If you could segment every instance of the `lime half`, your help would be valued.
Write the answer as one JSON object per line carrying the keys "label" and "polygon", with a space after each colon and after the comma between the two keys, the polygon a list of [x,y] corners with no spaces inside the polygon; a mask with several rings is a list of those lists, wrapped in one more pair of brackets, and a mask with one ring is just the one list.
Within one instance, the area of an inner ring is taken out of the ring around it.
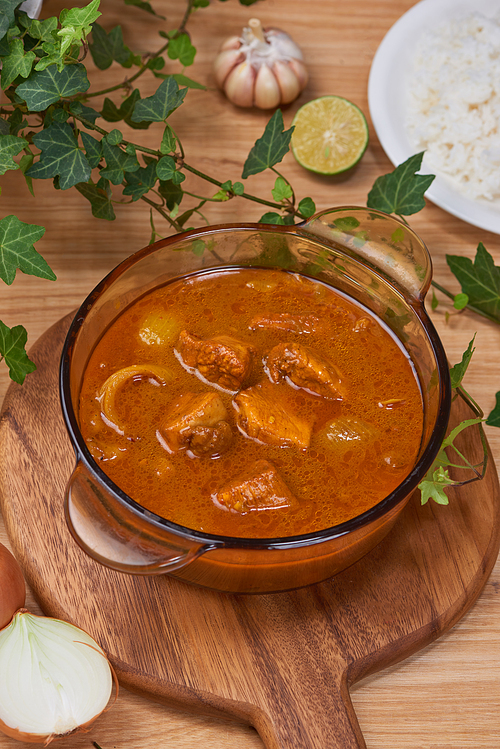
{"label": "lime half", "polygon": [[292,123],[294,130],[291,137],[292,152],[299,164],[309,170],[326,175],[333,175],[341,173],[351,168],[359,162],[368,145],[368,128],[365,116],[357,106],[343,97],[331,95],[318,98],[307,103],[298,110]]}

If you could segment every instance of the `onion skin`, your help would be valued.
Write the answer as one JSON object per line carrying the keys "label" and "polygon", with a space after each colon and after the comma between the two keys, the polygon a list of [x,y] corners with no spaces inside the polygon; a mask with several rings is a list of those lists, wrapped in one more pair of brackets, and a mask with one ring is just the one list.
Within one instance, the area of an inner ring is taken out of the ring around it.
{"label": "onion skin", "polygon": [[82,732],[87,732],[94,722],[102,713],[99,714],[85,724],[78,727],[71,731],[61,734],[50,734],[46,735],[38,734],[34,734],[23,732],[8,726],[0,719],[0,731],[9,737],[16,740],[22,741],[26,743],[41,744],[46,746],[55,740],[58,740]]}
{"label": "onion skin", "polygon": [[12,619],[15,613],[25,605],[26,589],[24,578],[20,567],[17,561],[11,553],[4,545],[0,544],[0,630],[7,626]]}

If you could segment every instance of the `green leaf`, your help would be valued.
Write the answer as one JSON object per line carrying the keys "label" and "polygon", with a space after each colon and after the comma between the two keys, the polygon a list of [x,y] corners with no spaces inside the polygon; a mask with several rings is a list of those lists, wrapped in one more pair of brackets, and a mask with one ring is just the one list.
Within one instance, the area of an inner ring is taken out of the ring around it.
{"label": "green leaf", "polygon": [[59,186],[61,190],[66,190],[80,182],[85,182],[90,178],[91,166],[80,148],[71,126],[67,123],[59,123],[55,122],[33,137],[33,142],[41,150],[40,159],[26,172],[31,178],[44,179],[59,176]]}
{"label": "green leaf", "polygon": [[151,162],[147,167],[142,167],[133,173],[125,173],[126,186],[123,190],[123,194],[132,196],[133,201],[137,201],[139,199],[151,189],[156,184],[157,178],[155,166],[155,162]]}
{"label": "green leaf", "polygon": [[500,321],[500,268],[494,264],[494,260],[483,244],[479,243],[474,261],[469,258],[462,256],[445,255],[448,265],[462,287],[462,293],[467,294],[470,306],[471,305]]}
{"label": "green leaf", "polygon": [[154,95],[138,101],[135,105],[133,113],[131,118],[133,122],[147,121],[153,122],[166,120],[170,114],[182,104],[188,89],[179,89],[178,84],[172,76],[163,80]]}
{"label": "green leaf", "polygon": [[460,293],[454,296],[453,301],[453,307],[459,311],[465,308],[469,301],[467,294]]}
{"label": "green leaf", "polygon": [[141,60],[139,56],[134,55],[132,51],[124,44],[121,26],[115,26],[108,34],[104,28],[97,23],[92,26],[92,36],[93,42],[88,45],[94,62],[99,69],[104,70],[110,67],[114,61],[118,62],[122,67],[129,68],[134,64],[141,65]]}
{"label": "green leaf", "polygon": [[0,220],[0,277],[6,284],[11,285],[15,278],[17,268],[24,273],[46,279],[55,280],[56,276],[45,261],[34,248],[33,244],[41,238],[45,232],[45,228],[37,225],[33,225],[22,222],[15,215],[10,215]]}
{"label": "green leaf", "polygon": [[3,357],[9,369],[10,378],[14,381],[22,385],[25,379],[26,375],[32,372],[36,369],[36,365],[29,358],[26,352],[25,348],[27,340],[27,333],[24,327],[20,325],[10,328],[0,320],[0,353]]}
{"label": "green leaf", "polygon": [[163,181],[169,180],[173,179],[173,177],[176,171],[176,163],[174,159],[170,156],[166,155],[159,159],[156,165],[156,173],[159,179]]}
{"label": "green leaf", "polygon": [[289,199],[293,196],[293,192],[291,186],[280,176],[278,176],[275,182],[274,188],[272,190],[272,195],[275,201],[280,202]]}
{"label": "green leaf", "polygon": [[242,177],[244,179],[250,176],[261,172],[273,166],[281,161],[288,151],[293,128],[284,131],[282,111],[278,109],[273,115],[266,126],[263,136],[255,142],[244,165]]}
{"label": "green leaf", "polygon": [[102,116],[106,121],[111,122],[125,121],[130,126],[135,129],[148,129],[151,123],[144,121],[136,122],[131,120],[135,105],[141,99],[139,89],[134,89],[130,95],[124,100],[118,109],[113,101],[106,97],[103,105]]}
{"label": "green leaf", "polygon": [[167,51],[168,57],[173,60],[178,59],[184,67],[192,65],[196,54],[196,48],[192,45],[188,34],[183,33],[178,36],[170,39]]}
{"label": "green leaf", "polygon": [[153,8],[150,3],[143,0],[124,0],[125,4],[128,5],[137,7],[161,19],[165,20],[164,16],[158,14]]}
{"label": "green leaf", "polygon": [[377,179],[368,195],[367,207],[379,210],[389,214],[408,215],[416,213],[425,207],[424,194],[434,179],[436,175],[417,175],[416,173],[421,167],[423,152],[414,155],[400,165],[391,173],[382,176]]}
{"label": "green leaf", "polygon": [[[99,186],[91,182],[80,183],[75,186],[78,191],[90,202],[92,213],[94,217],[110,221],[115,219],[115,213],[109,196],[106,190]],[[103,184],[106,181],[102,180]]]}
{"label": "green leaf", "polygon": [[166,124],[163,134],[160,149],[161,154],[169,154],[175,152],[175,149],[177,141],[175,134],[170,125]]}
{"label": "green leaf", "polygon": [[25,27],[29,36],[33,39],[44,41],[53,41],[53,32],[58,28],[58,21],[57,17],[53,16],[43,20],[33,19],[26,15],[21,15],[18,20],[20,24]]}
{"label": "green leaf", "polygon": [[4,175],[7,170],[17,170],[20,166],[13,160],[13,156],[18,154],[28,145],[28,141],[23,138],[14,136],[9,134],[0,135],[0,175]]}
{"label": "green leaf", "polygon": [[2,59],[1,83],[2,89],[5,89],[19,76],[26,78],[30,75],[33,63],[36,58],[35,52],[28,51],[25,54],[23,42],[19,39],[13,39],[10,44],[10,54]]}
{"label": "green leaf", "polygon": [[16,7],[21,3],[16,0],[2,0],[2,4],[0,7],[0,40],[8,31],[10,26],[14,23],[15,19],[14,11]]}
{"label": "green leaf", "polygon": [[487,418],[485,423],[489,426],[500,427],[500,391],[496,393],[496,402],[495,406],[490,413]]}
{"label": "green leaf", "polygon": [[81,8],[72,8],[68,10],[63,10],[60,14],[60,21],[62,28],[55,33],[61,38],[61,53],[63,54],[68,48],[74,44],[79,44],[85,40],[87,35],[92,31],[92,24],[102,15],[98,9],[101,0],[92,0],[89,4]]}
{"label": "green leaf", "polygon": [[52,104],[63,98],[87,91],[90,86],[85,67],[81,64],[66,66],[62,72],[51,66],[45,70],[32,73],[28,79],[17,87],[16,92],[26,103],[31,111],[42,111]]}
{"label": "green leaf", "polygon": [[421,492],[421,504],[425,505],[429,499],[433,499],[437,504],[446,505],[450,503],[444,489],[448,486],[452,485],[455,483],[449,476],[449,471],[440,465],[431,475],[427,474],[425,478],[418,486]]}
{"label": "green leaf", "polygon": [[26,173],[33,163],[34,157],[31,153],[27,153],[22,156],[19,163],[19,166],[25,178],[26,183],[30,192],[34,197],[34,192],[32,184],[32,180]]}
{"label": "green leaf", "polygon": [[119,146],[111,145],[104,138],[102,142],[103,151],[103,155],[106,161],[106,166],[100,172],[101,176],[106,178],[115,185],[120,185],[123,181],[125,172],[133,172],[139,169],[140,166],[135,155],[129,154],[122,150]]}
{"label": "green leaf", "polygon": [[184,194],[181,188],[171,180],[161,180],[158,189],[160,194],[165,200],[168,210],[172,212],[180,205]]}
{"label": "green leaf", "polygon": [[276,225],[281,225],[285,224],[284,218],[279,213],[275,212],[268,212],[263,214],[259,220],[259,223],[262,223]]}
{"label": "green leaf", "polygon": [[181,73],[174,73],[172,76],[180,86],[183,86],[189,88],[203,90],[207,90],[207,86],[196,81],[192,79]]}
{"label": "green leaf", "polygon": [[95,123],[96,119],[100,117],[100,113],[90,107],[84,105],[79,101],[74,101],[70,103],[69,109],[71,113],[78,116],[78,115],[91,122]]}
{"label": "green leaf", "polygon": [[316,211],[316,206],[314,202],[310,197],[306,197],[300,201],[298,205],[298,209],[299,213],[307,218],[311,217]]}
{"label": "green leaf", "polygon": [[[106,137],[106,141],[111,145],[120,145],[123,140],[123,135],[121,131],[115,128],[108,133]],[[135,151],[134,154],[135,156]]]}
{"label": "green leaf", "polygon": [[85,154],[91,169],[96,168],[100,162],[102,157],[102,147],[101,142],[84,132],[82,132],[81,135],[82,141],[85,148]]}
{"label": "green leaf", "polygon": [[476,333],[469,343],[467,350],[463,354],[461,362],[456,364],[450,368],[451,388],[454,389],[460,386],[464,377],[475,349],[474,344]]}

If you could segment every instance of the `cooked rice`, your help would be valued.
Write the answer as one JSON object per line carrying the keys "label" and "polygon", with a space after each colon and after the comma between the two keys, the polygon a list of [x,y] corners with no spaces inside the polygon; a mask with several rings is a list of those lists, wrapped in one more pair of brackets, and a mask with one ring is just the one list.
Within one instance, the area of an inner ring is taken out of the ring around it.
{"label": "cooked rice", "polygon": [[462,18],[453,20],[433,30],[428,30],[419,41],[414,62],[414,72],[410,82],[407,124],[407,132],[416,153],[425,150],[424,164],[435,173],[447,175],[456,187],[470,198],[500,202],[500,16],[493,20],[476,12]]}

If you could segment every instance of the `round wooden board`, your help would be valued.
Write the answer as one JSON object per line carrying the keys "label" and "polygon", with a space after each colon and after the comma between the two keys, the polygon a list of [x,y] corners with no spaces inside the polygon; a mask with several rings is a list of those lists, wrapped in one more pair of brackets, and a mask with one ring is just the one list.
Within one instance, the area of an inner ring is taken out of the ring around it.
{"label": "round wooden board", "polygon": [[[391,534],[365,558],[332,580],[294,592],[261,596],[237,596],[200,589],[166,577],[131,577],[101,567],[79,549],[66,529],[62,503],[66,482],[74,466],[74,458],[61,415],[58,391],[59,356],[71,317],[66,317],[46,332],[29,352],[38,368],[22,387],[12,384],[4,402],[0,423],[0,482],[2,510],[12,547],[45,614],[69,620],[89,632],[107,652],[123,685],[154,700],[220,717],[230,717],[254,724],[267,749],[359,749],[365,746],[349,696],[349,685],[416,652],[452,626],[468,610],[482,590],[496,560],[500,544],[500,490],[491,455],[485,478],[452,491],[447,508],[430,503],[423,508],[415,495]],[[479,462],[482,452],[478,429],[464,431],[460,446],[469,459]],[[453,422],[471,416],[466,403],[459,398],[453,405]]]}

